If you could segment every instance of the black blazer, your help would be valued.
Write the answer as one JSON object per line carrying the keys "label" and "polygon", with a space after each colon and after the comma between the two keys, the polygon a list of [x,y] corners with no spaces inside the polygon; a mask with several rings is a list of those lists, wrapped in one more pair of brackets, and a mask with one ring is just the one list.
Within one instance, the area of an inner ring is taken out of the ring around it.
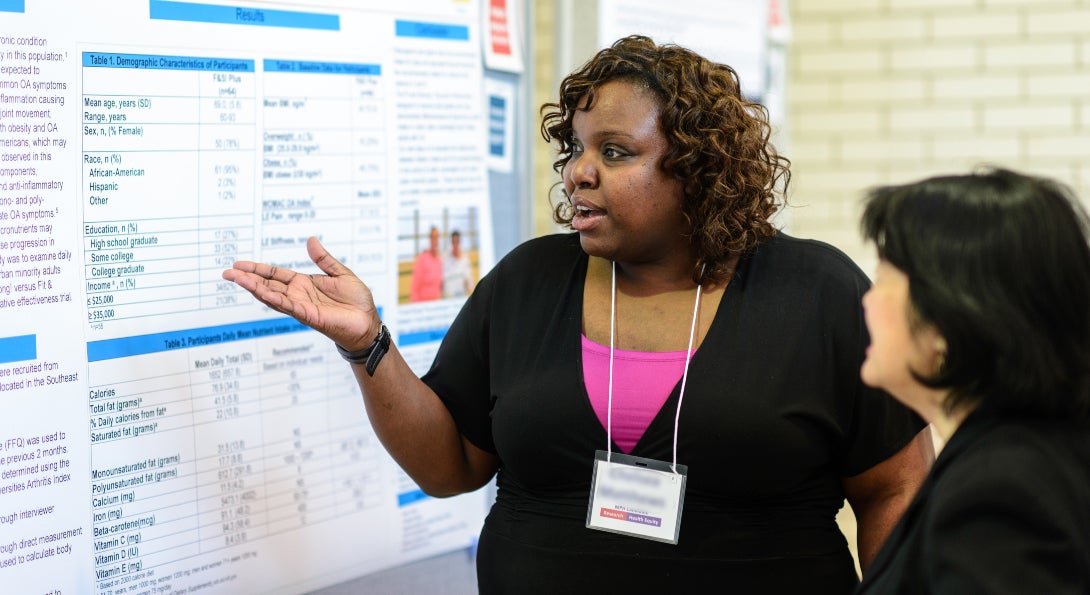
{"label": "black blazer", "polygon": [[856,594],[1050,594],[1090,594],[1090,426],[1063,421],[1008,419],[979,410],[969,416],[941,452],[923,486],[866,572]]}

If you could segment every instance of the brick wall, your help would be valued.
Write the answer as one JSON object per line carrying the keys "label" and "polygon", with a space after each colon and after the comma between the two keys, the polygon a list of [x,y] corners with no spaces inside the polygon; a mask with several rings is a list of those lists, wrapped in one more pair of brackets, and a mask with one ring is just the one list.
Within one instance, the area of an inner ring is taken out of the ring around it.
{"label": "brick wall", "polygon": [[788,230],[797,236],[820,238],[842,248],[870,273],[874,262],[871,250],[860,242],[858,231],[861,191],[870,185],[905,182],[927,175],[967,171],[976,164],[991,163],[1058,178],[1072,186],[1087,202],[1090,192],[1090,0],[791,0],[789,7],[793,29],[787,73],[787,124],[783,135],[785,152],[795,162]]}
{"label": "brick wall", "polygon": [[[824,240],[845,250],[869,275],[876,264],[872,247],[862,245],[858,231],[861,191],[870,185],[906,182],[932,174],[966,172],[976,164],[989,163],[1054,177],[1072,186],[1090,206],[1090,0],[789,0],[794,35],[789,50],[787,81],[787,125],[781,136],[795,171],[788,218],[790,234]],[[847,506],[838,518],[854,552],[854,516]]]}
{"label": "brick wall", "polygon": [[535,237],[556,232],[558,227],[552,222],[548,193],[552,184],[560,178],[552,169],[552,163],[556,158],[555,147],[545,143],[539,133],[541,121],[539,109],[543,103],[556,100],[559,79],[556,75],[557,55],[559,51],[556,45],[556,11],[555,0],[536,0],[529,3],[533,12],[531,29],[533,38],[532,97],[529,112],[529,140],[532,150],[531,201],[532,226]]}

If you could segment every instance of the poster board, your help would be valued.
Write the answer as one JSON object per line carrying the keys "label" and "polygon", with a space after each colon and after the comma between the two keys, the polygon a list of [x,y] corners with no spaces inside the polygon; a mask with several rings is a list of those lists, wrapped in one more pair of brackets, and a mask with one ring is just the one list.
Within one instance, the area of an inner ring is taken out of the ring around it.
{"label": "poster board", "polygon": [[430,499],[390,461],[371,430],[352,375],[328,339],[258,304],[219,276],[235,259],[259,260],[314,273],[303,243],[312,234],[370,285],[383,317],[413,369],[422,374],[464,296],[412,301],[402,290],[435,227],[442,252],[457,228],[476,279],[494,261],[478,1],[422,0],[405,5],[366,1],[197,3],[142,0],[90,3],[73,0],[0,0],[0,418],[0,581],[24,593],[300,592],[466,546],[475,540],[486,505],[482,492],[445,500]]}
{"label": "poster board", "polygon": [[607,47],[619,38],[636,33],[647,35],[660,44],[673,43],[684,46],[712,60],[731,65],[738,73],[743,91],[750,99],[759,100],[763,97],[767,84],[766,75],[769,11],[769,0],[686,0],[682,2],[666,3],[649,0],[598,0],[598,44],[600,48]]}

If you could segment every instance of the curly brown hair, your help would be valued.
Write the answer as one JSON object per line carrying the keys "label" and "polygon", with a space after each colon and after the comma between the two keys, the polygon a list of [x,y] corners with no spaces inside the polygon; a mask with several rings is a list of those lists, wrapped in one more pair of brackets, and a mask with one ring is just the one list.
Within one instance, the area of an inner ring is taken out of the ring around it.
{"label": "curly brown hair", "polygon": [[[727,268],[730,256],[743,253],[777,234],[769,219],[783,203],[790,176],[790,160],[778,154],[770,142],[771,129],[766,108],[743,97],[737,74],[731,67],[711,61],[690,50],[671,44],[657,45],[649,37],[634,35],[616,41],[562,81],[559,102],[543,104],[541,132],[546,141],[559,141],[559,157],[552,166],[560,174],[573,155],[572,121],[580,105],[592,106],[596,89],[611,81],[630,81],[651,91],[660,103],[660,123],[670,146],[659,167],[685,184],[683,211],[691,229],[690,242],[698,256],[693,277],[697,283],[717,282],[731,273]],[[570,227],[574,212],[566,200],[554,206],[554,221]]]}

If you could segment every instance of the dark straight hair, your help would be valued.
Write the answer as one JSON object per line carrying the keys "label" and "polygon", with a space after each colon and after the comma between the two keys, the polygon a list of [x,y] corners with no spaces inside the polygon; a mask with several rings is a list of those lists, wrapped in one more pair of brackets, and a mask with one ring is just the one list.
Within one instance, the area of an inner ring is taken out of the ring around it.
{"label": "dark straight hair", "polygon": [[923,385],[951,390],[945,404],[948,411],[970,402],[1002,412],[1045,416],[1090,415],[1090,220],[1072,190],[1055,181],[999,168],[987,168],[968,175],[940,176],[905,185],[878,187],[867,192],[862,223],[863,236],[876,244],[879,257],[908,275],[912,312],[907,313],[916,329],[930,324],[945,338],[948,348],[943,366],[931,377],[912,372]]}

